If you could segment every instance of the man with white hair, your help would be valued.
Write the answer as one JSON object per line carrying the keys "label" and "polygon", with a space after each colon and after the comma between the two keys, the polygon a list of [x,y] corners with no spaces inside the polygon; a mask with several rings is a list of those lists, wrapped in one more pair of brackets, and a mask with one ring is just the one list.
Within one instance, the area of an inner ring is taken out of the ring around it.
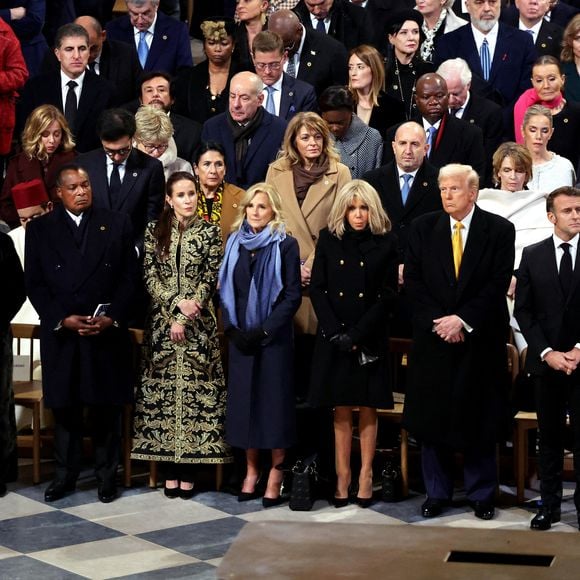
{"label": "man with white hair", "polygon": [[202,141],[216,141],[224,146],[226,157],[226,170],[225,181],[247,190],[250,185],[264,180],[269,164],[274,161],[282,142],[287,124],[285,120],[267,112],[264,108],[263,82],[256,74],[246,71],[236,74],[230,81],[228,110],[207,120],[203,126]]}
{"label": "man with white hair", "polygon": [[193,66],[192,56],[188,30],[185,24],[158,11],[159,0],[125,0],[127,8],[127,14],[114,19],[106,25],[107,38],[111,40],[117,40],[127,43],[133,47],[137,54],[141,67],[145,71],[164,71],[173,75],[181,68]]}
{"label": "man with white hair", "polygon": [[491,185],[492,173],[492,158],[493,154],[502,141],[503,128],[501,107],[492,101],[476,94],[471,91],[472,73],[466,61],[460,58],[444,61],[437,69],[437,73],[445,79],[449,93],[449,108],[450,114],[480,128],[483,133],[485,156],[485,175],[483,180],[486,185]]}
{"label": "man with white hair", "polygon": [[518,97],[530,86],[531,68],[537,55],[531,36],[504,23],[499,21],[501,6],[500,0],[466,0],[466,4],[471,20],[470,24],[442,36],[436,46],[433,62],[437,66],[447,59],[458,57],[463,58],[468,64],[473,74],[473,91],[495,101],[504,108],[504,138],[513,138],[513,106]]}

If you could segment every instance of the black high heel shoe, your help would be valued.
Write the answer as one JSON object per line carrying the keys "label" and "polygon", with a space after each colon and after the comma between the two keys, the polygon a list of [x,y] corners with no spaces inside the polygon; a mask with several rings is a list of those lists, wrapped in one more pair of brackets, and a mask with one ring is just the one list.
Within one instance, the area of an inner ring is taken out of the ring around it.
{"label": "black high heel shoe", "polygon": [[335,496],[332,499],[332,506],[333,504],[335,508],[341,508],[346,507],[349,503],[350,500],[349,497],[343,498],[339,498]]}
{"label": "black high heel shoe", "polygon": [[[262,493],[260,492],[258,487],[260,482],[260,475],[256,481],[254,486],[254,490],[251,492],[246,492],[240,491],[238,494],[238,502],[245,502],[253,500],[261,497]],[[242,485],[243,488],[243,482]]]}
{"label": "black high heel shoe", "polygon": [[[179,497],[182,499],[187,500],[191,499],[194,495],[195,491],[195,487],[194,485],[189,489],[182,489],[180,485],[179,490]],[[184,483],[188,483],[190,482],[186,482]]]}
{"label": "black high heel shoe", "polygon": [[[284,482],[284,478],[283,475],[279,485],[279,489],[278,496],[274,498],[266,497],[264,496],[262,499],[262,505],[264,508],[268,508],[277,506],[287,501],[287,497],[285,497],[282,493]],[[278,470],[280,473],[282,470],[282,463],[272,468]]]}
{"label": "black high heel shoe", "polygon": [[177,487],[173,488],[168,488],[165,484],[164,489],[164,495],[167,497],[172,499],[180,496],[180,488],[178,483]]}

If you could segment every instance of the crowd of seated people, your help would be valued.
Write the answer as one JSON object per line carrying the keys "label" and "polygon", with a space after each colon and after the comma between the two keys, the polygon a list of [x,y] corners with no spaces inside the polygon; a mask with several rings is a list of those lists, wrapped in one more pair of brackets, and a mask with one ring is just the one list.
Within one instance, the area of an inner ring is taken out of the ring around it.
{"label": "crowd of seated people", "polygon": [[[552,288],[538,279],[525,247],[553,236],[556,245],[554,274],[573,268],[563,286],[565,308],[578,309],[573,273],[580,225],[576,183],[580,152],[580,16],[572,5],[520,0],[505,10],[499,0],[416,0],[416,6],[395,3],[385,12],[370,1],[328,0],[216,2],[215,11],[191,28],[177,16],[163,13],[158,0],[126,0],[121,15],[106,10],[61,16],[58,29],[45,1],[0,10],[0,34],[10,41],[11,56],[0,55],[0,130],[12,137],[10,152],[2,157],[0,219],[17,234],[28,298],[40,317],[45,404],[54,411],[56,474],[44,497],[53,502],[74,491],[81,464],[82,406],[97,418],[95,470],[101,502],[115,500],[121,405],[135,400],[133,459],[161,461],[167,498],[192,498],[197,464],[234,464],[225,471],[241,502],[262,496],[264,508],[284,502],[283,472],[295,458],[315,450],[331,483],[331,501],[340,508],[352,497],[364,508],[373,501],[373,461],[377,436],[377,409],[393,405],[387,337],[413,338],[419,357],[410,356],[404,423],[422,446],[422,465],[427,498],[420,511],[425,518],[440,515],[452,497],[451,451],[464,453],[466,491],[477,518],[494,518],[495,443],[505,433],[503,385],[510,316],[514,333],[529,347],[530,373],[543,363],[538,394],[552,381],[579,388],[580,339],[573,324],[562,322],[562,333],[541,329],[532,293]],[[544,504],[531,527],[544,530],[559,519],[558,463],[564,442],[549,431],[559,414],[538,412],[548,436],[539,456]],[[15,434],[10,372],[1,371],[0,382],[0,463],[13,462]],[[130,325],[145,329],[140,369],[127,355]],[[358,477],[351,477],[352,418],[358,416],[362,464]],[[14,265],[15,285],[23,281],[9,241],[2,239],[2,260]],[[20,297],[1,321],[0,340],[9,357],[9,324]],[[201,39],[203,59],[194,62],[190,35]],[[0,492],[17,476],[13,468],[0,472]],[[29,215],[23,200],[41,199],[40,210]],[[123,376],[136,390],[113,389]],[[575,416],[575,398],[560,401]],[[575,433],[574,450],[580,458],[580,434]]]}

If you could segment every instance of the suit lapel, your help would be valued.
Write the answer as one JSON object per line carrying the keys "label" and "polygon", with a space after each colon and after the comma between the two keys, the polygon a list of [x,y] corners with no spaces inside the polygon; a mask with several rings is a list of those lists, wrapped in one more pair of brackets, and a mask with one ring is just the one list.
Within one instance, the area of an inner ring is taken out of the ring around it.
{"label": "suit lapel", "polygon": [[505,27],[500,23],[497,24],[499,25],[497,40],[493,59],[490,70],[489,84],[492,85],[502,67],[504,62],[508,59],[509,43],[505,37],[506,33]]}
{"label": "suit lapel", "polygon": [[244,165],[248,167],[256,153],[260,151],[261,146],[264,141],[269,135],[269,126],[271,125],[273,116],[265,111],[264,114],[263,122],[251,138],[250,144],[248,148],[246,156],[244,160]]}
{"label": "suit lapel", "polygon": [[294,79],[285,73],[283,73],[283,81],[281,87],[280,112],[279,117],[282,119],[287,119],[290,112],[291,107],[295,107],[294,102]]}
{"label": "suit lapel", "polygon": [[566,299],[566,302],[569,302],[571,297],[573,296],[577,288],[580,281],[580,242],[577,247],[576,258],[574,264],[574,268],[572,282],[569,293]]}
{"label": "suit lapel", "polygon": [[135,150],[133,150],[127,160],[125,167],[125,173],[119,195],[119,199],[115,201],[113,209],[118,210],[124,206],[130,197],[136,182],[139,178],[142,169],[139,164]]}
{"label": "suit lapel", "polygon": [[104,219],[103,213],[93,210],[89,215],[84,218],[89,220],[87,228],[87,234],[86,251],[82,256],[83,266],[81,270],[82,276],[79,277],[77,286],[81,287],[83,283],[94,274],[95,269],[98,268],[101,262],[103,252],[107,246],[110,233],[110,224],[108,219]]}
{"label": "suit lapel", "polygon": [[166,23],[165,19],[159,11],[155,28],[155,32],[150,47],[145,65],[145,70],[155,70],[155,64],[166,48],[169,48]]}
{"label": "suit lapel", "polygon": [[442,266],[446,276],[449,281],[455,283],[456,281],[453,259],[451,240],[450,219],[447,213],[441,212],[440,218],[437,222],[433,231],[433,240],[435,248],[435,254],[439,260]]}
{"label": "suit lapel", "polygon": [[112,209],[109,198],[108,190],[107,167],[107,161],[104,151],[99,151],[98,155],[96,171],[91,171],[91,184],[96,207],[102,207],[108,209]]}
{"label": "suit lapel", "polygon": [[474,212],[468,234],[467,240],[462,258],[458,281],[458,293],[461,293],[466,286],[471,276],[479,264],[481,255],[488,246],[489,239],[485,217],[476,205]]}
{"label": "suit lapel", "polygon": [[[424,176],[424,163],[419,169],[415,176],[414,180],[407,199],[407,203],[402,207],[402,217],[411,212],[423,199],[427,193],[429,185]],[[401,199],[400,195],[398,199]]]}

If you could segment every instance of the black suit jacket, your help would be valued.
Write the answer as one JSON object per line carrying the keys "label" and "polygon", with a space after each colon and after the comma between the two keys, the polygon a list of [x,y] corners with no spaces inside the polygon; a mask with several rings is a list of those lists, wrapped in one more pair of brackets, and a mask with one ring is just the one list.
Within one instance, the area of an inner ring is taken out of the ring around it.
{"label": "black suit jacket", "polygon": [[[137,87],[137,81],[141,72],[140,65],[135,52],[124,42],[106,39],[103,43],[101,55],[99,61],[99,76],[110,81],[115,86],[118,103],[126,103],[135,98]],[[48,51],[42,66],[42,72],[47,73],[59,69],[60,65],[53,51]]]}
{"label": "black suit jacket", "polygon": [[[75,139],[77,152],[84,153],[101,145],[96,133],[96,123],[101,112],[118,104],[118,100],[113,84],[109,81],[87,70],[85,74],[80,98],[78,102],[78,110],[74,125],[72,129]],[[28,115],[37,107],[43,104],[52,104],[64,113],[64,108],[61,87],[60,71],[55,71],[29,79],[24,88],[17,109],[17,134],[21,133]]]}
{"label": "black suit jacket", "polygon": [[469,100],[461,118],[464,121],[479,127],[483,133],[485,170],[485,174],[482,178],[482,183],[491,186],[493,177],[492,160],[493,154],[502,141],[503,130],[502,115],[502,110],[500,106],[490,100],[471,92]]}
{"label": "black suit jacket", "polygon": [[580,257],[577,252],[571,292],[565,296],[560,285],[553,238],[551,237],[525,248],[517,273],[516,297],[514,313],[523,334],[528,344],[528,352],[526,358],[526,370],[531,373],[543,375],[549,366],[540,360],[540,354],[548,347],[558,351],[570,351],[580,340]]}
{"label": "black suit jacket", "polygon": [[[438,169],[450,163],[458,163],[471,165],[480,176],[484,175],[485,169],[484,157],[483,134],[480,128],[474,125],[446,114],[443,118],[439,129],[435,135],[435,144],[428,158],[429,162]],[[398,125],[388,128],[385,140],[388,143],[393,141]],[[394,157],[392,147],[384,147],[384,163],[391,161]],[[423,121],[420,117],[413,119],[423,127]]]}
{"label": "black suit jacket", "polygon": [[[348,0],[334,0],[330,13],[330,25],[328,31],[328,35],[334,38],[342,44],[349,50],[363,44],[372,44],[374,37],[374,30],[368,14],[362,7],[351,4]],[[299,17],[303,25],[307,28],[313,29],[310,14],[304,0],[300,0],[293,10]]]}
{"label": "black suit jacket", "polygon": [[440,193],[438,185],[438,169],[425,160],[416,173],[406,204],[402,203],[399,179],[396,163],[392,161],[366,174],[362,177],[377,190],[383,206],[392,224],[392,231],[397,235],[398,243],[399,263],[403,263],[407,244],[409,226],[414,219],[423,214],[442,209]]}
{"label": "black suit jacket", "polygon": [[288,121],[298,112],[306,112],[311,111],[315,112],[318,110],[316,93],[313,86],[307,83],[283,73],[282,87],[280,103],[280,117]]}
{"label": "black suit jacket", "polygon": [[335,39],[327,35],[305,27],[305,39],[300,58],[300,64],[298,71],[297,78],[312,85],[318,96],[329,86],[347,84],[348,78],[348,55],[345,47]]}
{"label": "black suit jacket", "polygon": [[201,140],[202,125],[184,116],[171,112],[170,115],[174,130],[174,138],[177,148],[178,156],[192,163],[197,149]]}
{"label": "black suit jacket", "polygon": [[[537,36],[534,42],[538,56],[545,55],[551,55],[559,59],[561,50],[561,44],[563,33],[563,27],[555,22],[543,19]],[[501,10],[501,20],[507,24],[515,28],[519,28],[519,11],[514,4]]]}
{"label": "black suit jacket", "polygon": [[[26,230],[25,259],[27,266],[25,274],[28,297],[41,317],[41,356],[44,361],[52,361],[43,368],[43,389],[46,405],[51,408],[70,406],[79,402],[94,405],[120,405],[132,401],[133,383],[131,379],[131,346],[126,326],[132,306],[137,279],[137,263],[130,222],[126,215],[94,207],[83,214],[86,230],[86,241],[83,252],[77,246],[73,233],[74,224],[62,205],[57,205],[53,211],[31,222]],[[110,303],[106,314],[121,324],[120,328],[110,327],[98,336],[87,338],[63,328],[55,332],[59,322],[70,315],[91,315],[99,303]]]}
{"label": "black suit jacket", "polygon": [[[419,217],[412,223],[405,265],[405,288],[412,303],[414,352],[411,360],[410,377],[406,392],[404,425],[425,443],[448,445],[452,448],[488,448],[500,436],[507,411],[507,366],[506,343],[509,326],[509,318],[505,296],[513,270],[515,232],[512,224],[505,219],[482,210],[475,206],[457,279],[454,271],[450,218],[446,212],[434,212]],[[471,332],[464,331],[465,342],[454,344],[447,343],[432,331],[434,320],[454,313],[472,328]]]}
{"label": "black suit jacket", "polygon": [[131,219],[136,245],[141,253],[145,228],[148,222],[159,218],[164,202],[165,180],[162,165],[160,161],[136,149],[132,151],[127,159],[125,174],[122,184],[121,191],[118,199],[109,201],[106,156],[101,147],[80,156],[77,161],[88,173],[93,191],[93,203],[95,208],[103,208],[128,214]]}

